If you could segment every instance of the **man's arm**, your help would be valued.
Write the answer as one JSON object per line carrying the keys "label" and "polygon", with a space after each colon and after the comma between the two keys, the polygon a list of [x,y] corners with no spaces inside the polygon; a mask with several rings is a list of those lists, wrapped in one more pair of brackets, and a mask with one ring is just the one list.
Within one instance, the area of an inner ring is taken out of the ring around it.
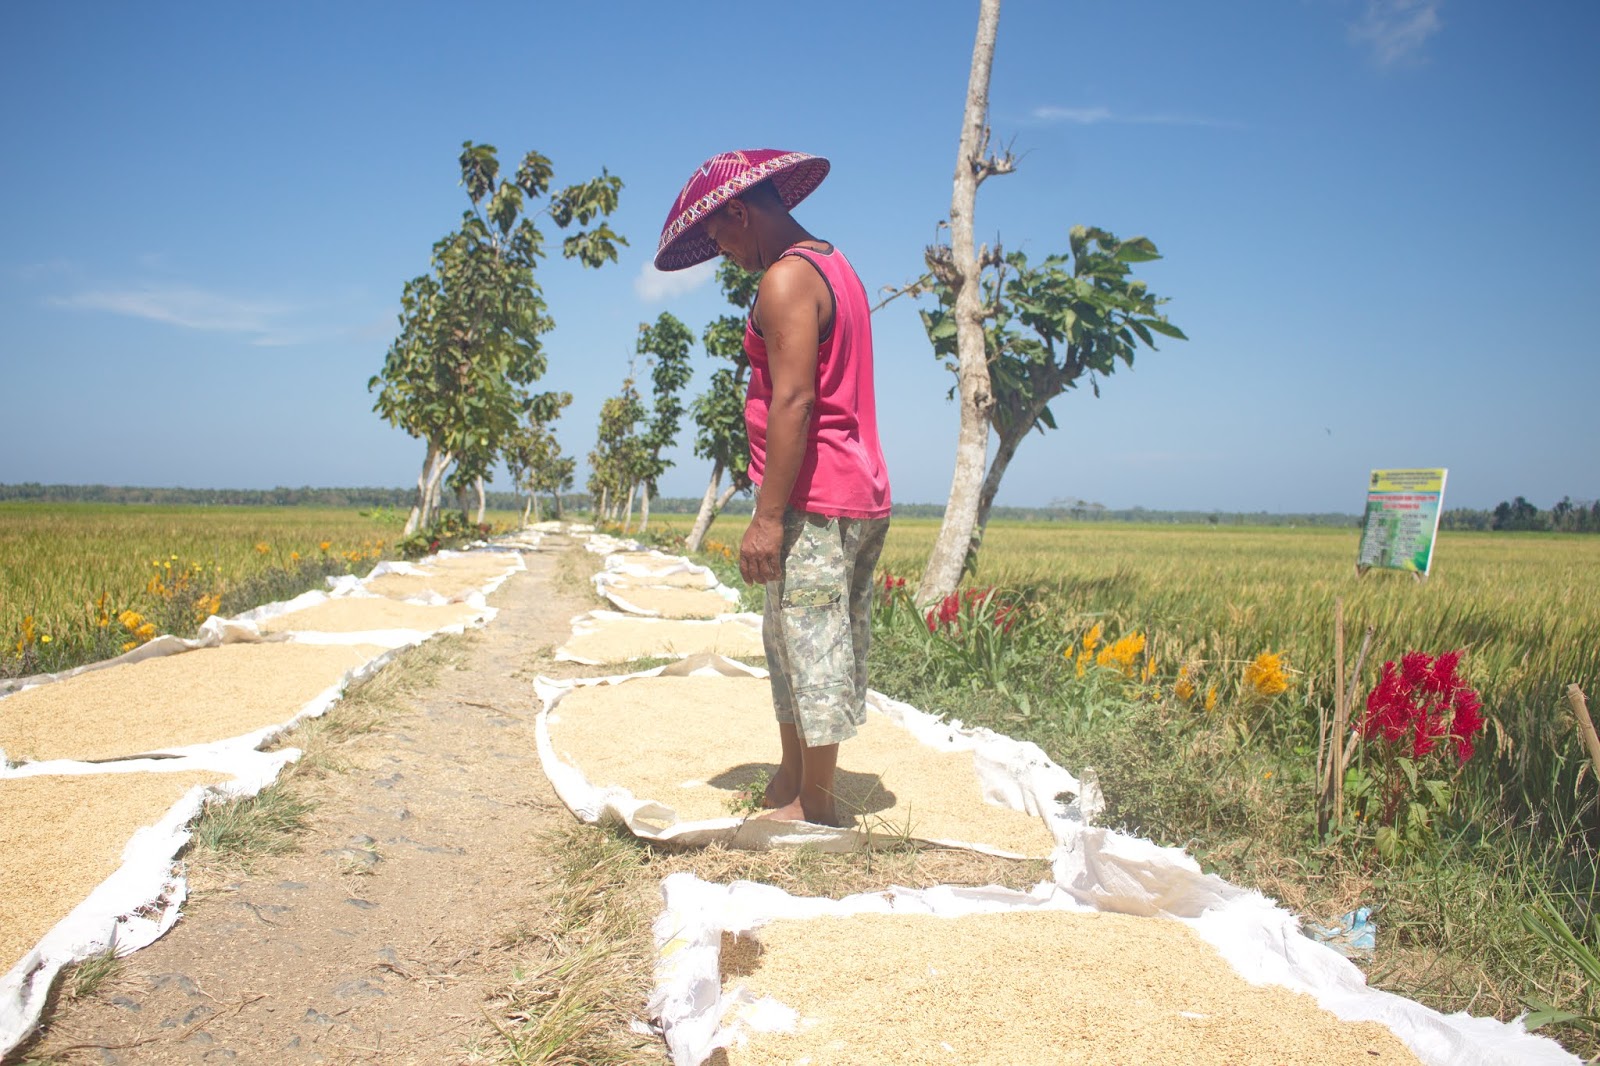
{"label": "man's arm", "polygon": [[773,390],[768,416],[766,461],[755,514],[741,544],[740,571],[747,583],[761,583],[779,578],[783,515],[804,458],[815,394],[821,316],[829,305],[827,288],[816,270],[792,256],[773,264],[763,278],[758,291],[757,312],[767,351]]}

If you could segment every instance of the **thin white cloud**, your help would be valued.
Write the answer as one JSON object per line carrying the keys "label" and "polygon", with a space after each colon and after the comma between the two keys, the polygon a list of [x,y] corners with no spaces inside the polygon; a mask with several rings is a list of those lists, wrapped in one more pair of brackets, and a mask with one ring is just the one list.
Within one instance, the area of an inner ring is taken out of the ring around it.
{"label": "thin white cloud", "polygon": [[54,299],[56,305],[68,308],[100,311],[162,322],[189,329],[230,332],[266,333],[271,331],[273,318],[287,309],[280,305],[240,299],[185,285],[151,285],[133,287],[93,289]]}
{"label": "thin white cloud", "polygon": [[1444,0],[1367,0],[1363,15],[1349,29],[1351,40],[1370,49],[1374,61],[1381,66],[1391,66],[1416,57],[1426,42],[1444,27],[1439,14]]}
{"label": "thin white cloud", "polygon": [[664,272],[655,269],[652,263],[646,262],[632,284],[639,299],[647,303],[655,303],[683,296],[700,287],[714,278],[718,261],[713,260],[680,271]]}
{"label": "thin white cloud", "polygon": [[1147,113],[1139,114],[1117,113],[1106,107],[1072,107],[1044,105],[1034,108],[1028,116],[1035,122],[1048,124],[1063,123],[1081,125],[1114,124],[1167,125],[1224,128],[1241,128],[1241,123],[1231,120],[1167,113]]}

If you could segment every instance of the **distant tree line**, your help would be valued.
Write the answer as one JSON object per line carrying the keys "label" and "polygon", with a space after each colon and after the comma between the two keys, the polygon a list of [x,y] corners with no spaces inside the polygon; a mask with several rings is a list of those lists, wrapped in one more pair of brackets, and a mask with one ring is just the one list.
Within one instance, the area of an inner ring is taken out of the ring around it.
{"label": "distant tree line", "polygon": [[1441,515],[1441,528],[1462,530],[1527,531],[1550,531],[1576,533],[1600,533],[1600,501],[1574,501],[1567,495],[1547,510],[1542,510],[1519,494],[1512,501],[1501,501],[1493,510],[1451,509]]}

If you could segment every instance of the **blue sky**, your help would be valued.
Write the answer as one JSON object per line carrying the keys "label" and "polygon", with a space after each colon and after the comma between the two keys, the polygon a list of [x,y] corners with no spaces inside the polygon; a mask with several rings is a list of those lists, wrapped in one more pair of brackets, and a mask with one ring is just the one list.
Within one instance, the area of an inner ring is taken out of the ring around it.
{"label": "blue sky", "polygon": [[[556,323],[545,385],[577,395],[557,431],[569,454],[589,452],[599,405],[625,375],[638,323],[670,309],[696,329],[724,309],[704,274],[652,276],[647,266],[671,198],[700,160],[724,148],[774,146],[830,156],[833,175],[796,214],[851,255],[870,292],[914,278],[948,203],[977,3],[821,1],[712,10],[676,4],[11,4],[0,7],[0,480],[245,487],[413,483],[423,446],[378,420],[365,387],[394,333],[400,290],[466,206],[455,158],[464,139],[495,144],[506,162],[535,147],[555,161],[558,183],[609,169],[627,183],[615,226],[631,240],[620,264],[589,273],[557,258],[541,275]],[[1166,258],[1139,270],[1191,338],[1142,355],[1133,371],[1057,401],[1058,432],[1029,438],[1007,476],[1001,504],[1084,498],[1115,507],[1358,511],[1369,467],[1448,465],[1451,504],[1485,507],[1519,492],[1540,503],[1600,496],[1600,367],[1590,302],[1599,284],[1600,7],[1576,0],[1527,5],[1441,0],[1101,4],[1008,0],[1002,14],[990,109],[996,140],[1014,143],[1021,167],[980,190],[978,234],[1038,257],[1065,248],[1067,227],[1080,222],[1153,238]],[[941,502],[948,491],[957,415],[909,300],[875,316],[881,425],[897,500]],[[697,496],[709,471],[687,449],[688,432],[663,492]]]}

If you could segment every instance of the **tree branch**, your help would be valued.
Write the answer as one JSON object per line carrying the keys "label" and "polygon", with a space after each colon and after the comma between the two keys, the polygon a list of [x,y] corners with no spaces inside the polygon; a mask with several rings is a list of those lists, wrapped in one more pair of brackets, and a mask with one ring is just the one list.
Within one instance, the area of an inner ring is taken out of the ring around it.
{"label": "tree branch", "polygon": [[933,271],[929,271],[913,282],[901,287],[886,286],[882,291],[888,294],[878,303],[870,308],[870,313],[874,313],[895,299],[907,295],[916,297],[931,289],[927,283],[934,279]]}

